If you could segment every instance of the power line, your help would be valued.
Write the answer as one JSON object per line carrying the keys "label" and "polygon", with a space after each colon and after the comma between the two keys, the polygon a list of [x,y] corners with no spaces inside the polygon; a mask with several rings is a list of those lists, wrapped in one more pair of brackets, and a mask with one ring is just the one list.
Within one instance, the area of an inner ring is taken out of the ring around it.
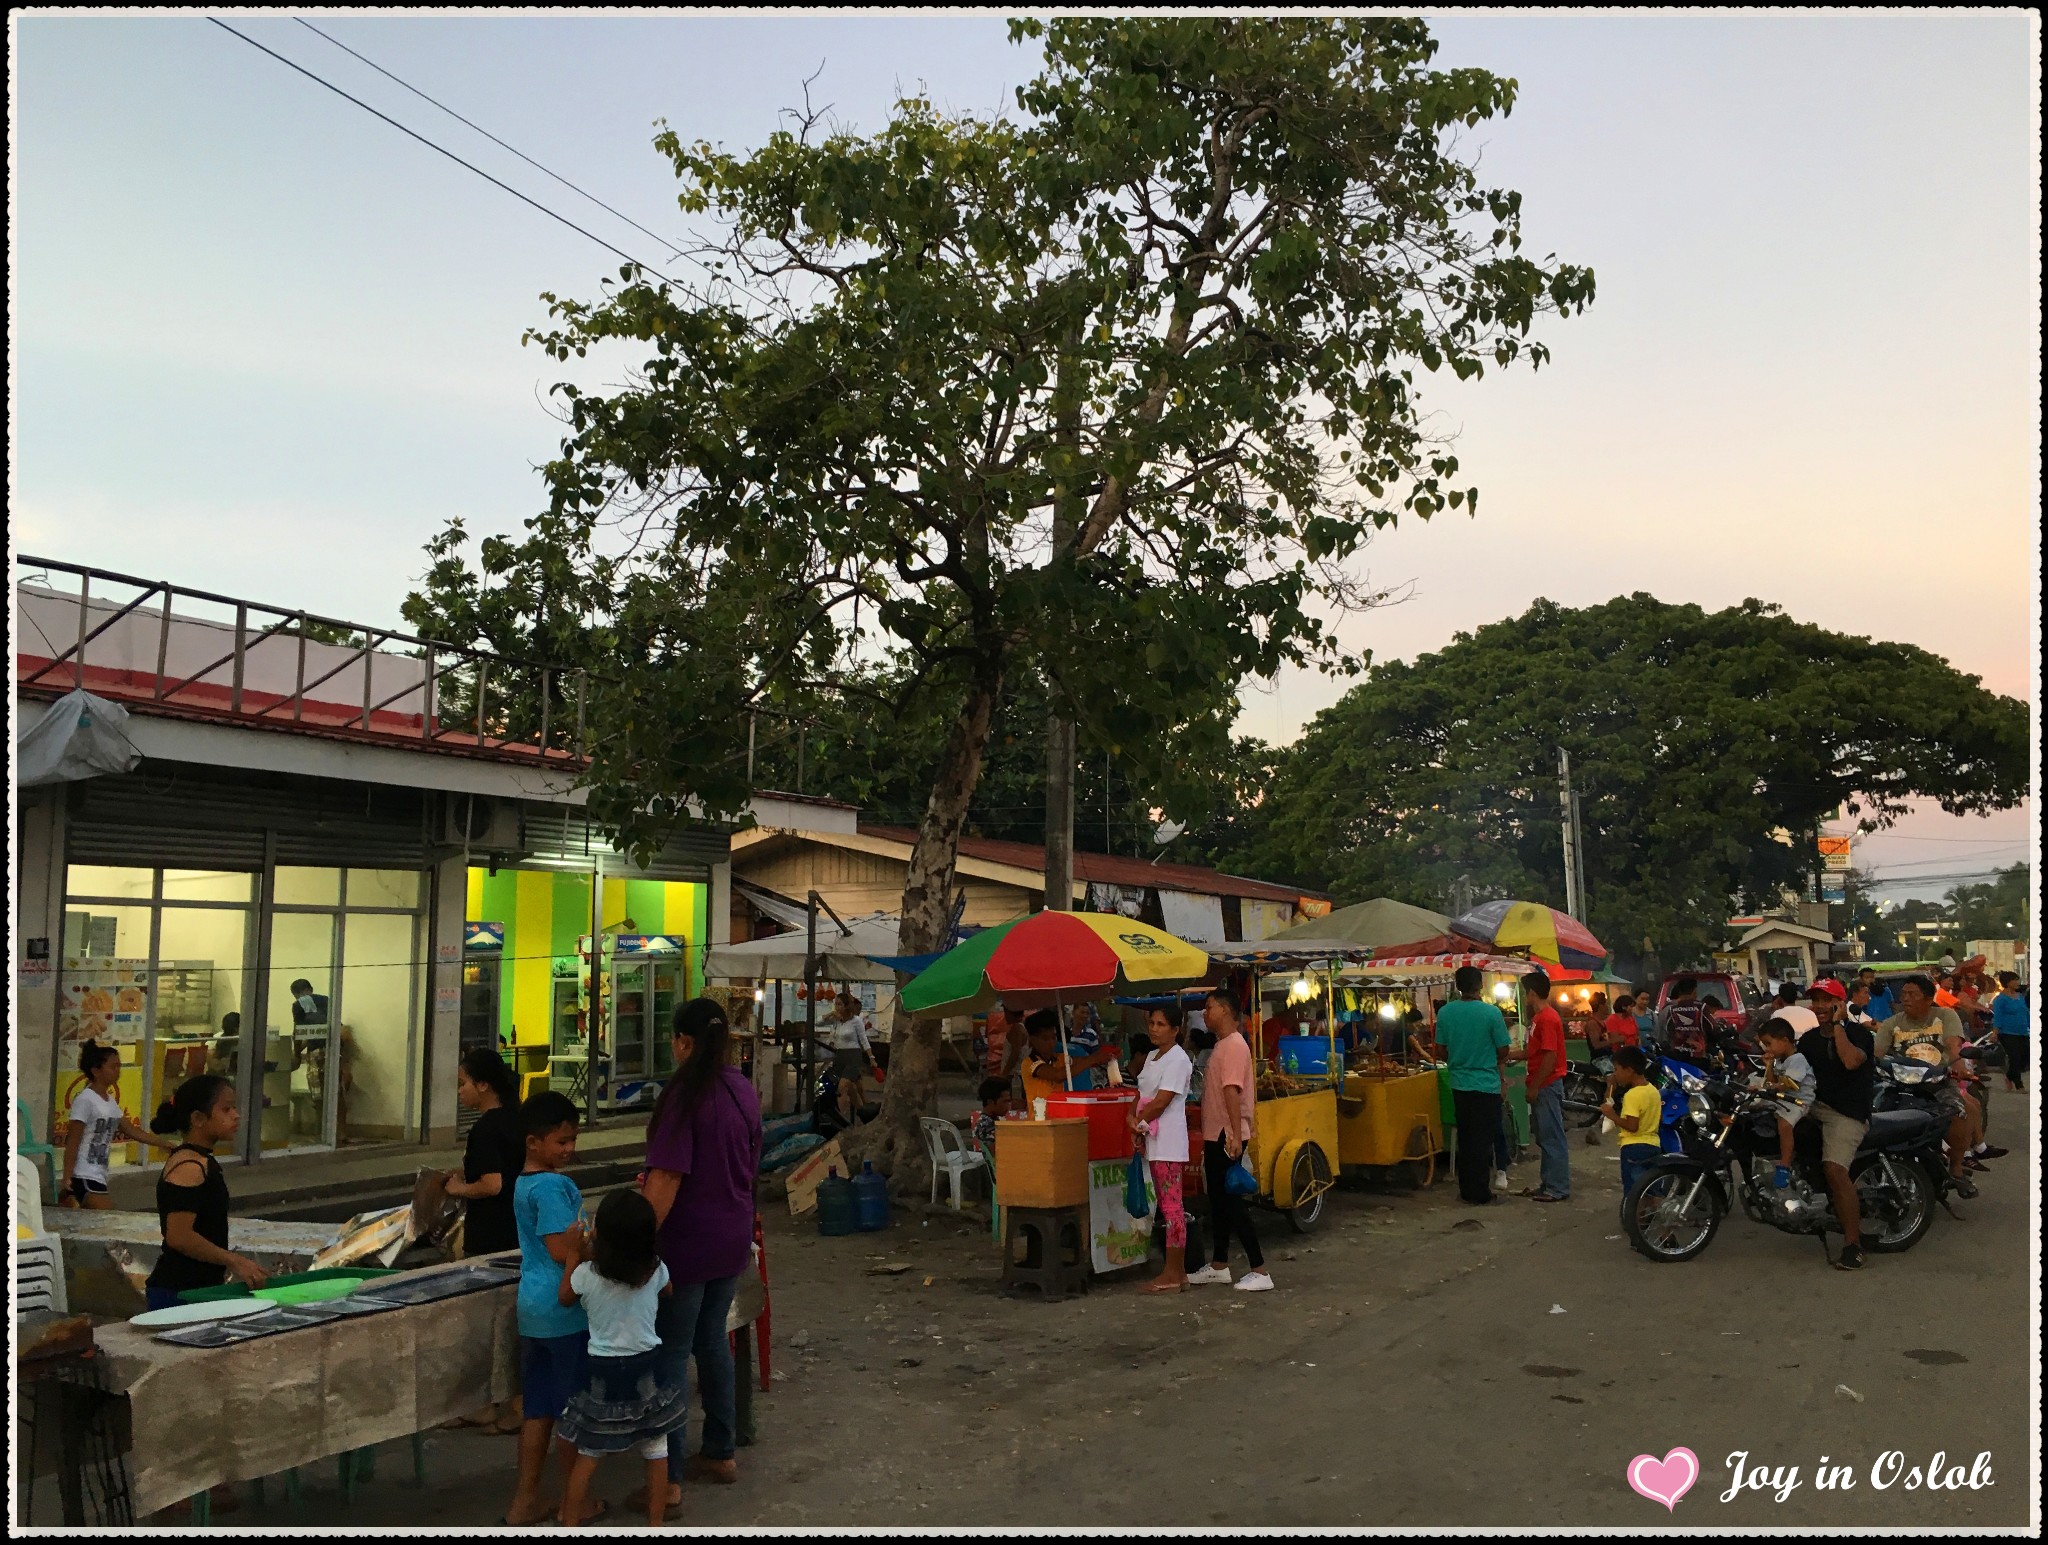
{"label": "power line", "polygon": [[501,180],[303,66],[214,17],[207,17],[210,22],[331,91],[511,195],[630,263],[686,293],[692,293],[682,284]]}
{"label": "power line", "polygon": [[514,155],[531,166],[668,248],[672,258],[682,256],[681,249],[675,244],[519,150],[489,131],[301,17],[293,17],[299,24]]}

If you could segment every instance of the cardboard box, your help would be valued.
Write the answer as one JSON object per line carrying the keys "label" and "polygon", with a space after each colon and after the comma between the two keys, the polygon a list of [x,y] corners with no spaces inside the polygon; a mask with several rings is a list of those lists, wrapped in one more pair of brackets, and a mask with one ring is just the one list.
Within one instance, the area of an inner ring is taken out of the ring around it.
{"label": "cardboard box", "polygon": [[1088,1121],[1084,1118],[1056,1118],[1043,1121],[1003,1121],[996,1123],[996,1170],[997,1200],[1002,1206],[1035,1208],[1086,1207],[1089,1203]]}
{"label": "cardboard box", "polygon": [[841,1153],[840,1140],[836,1137],[815,1150],[792,1171],[787,1182],[788,1203],[793,1216],[800,1216],[815,1210],[817,1188],[834,1168],[843,1176],[848,1173],[848,1165]]}

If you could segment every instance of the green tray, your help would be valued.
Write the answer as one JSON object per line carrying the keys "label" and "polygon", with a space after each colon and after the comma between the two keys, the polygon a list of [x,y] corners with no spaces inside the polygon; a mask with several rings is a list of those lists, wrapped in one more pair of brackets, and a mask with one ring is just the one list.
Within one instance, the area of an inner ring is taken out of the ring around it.
{"label": "green tray", "polygon": [[[280,1303],[315,1302],[344,1294],[366,1280],[396,1274],[396,1268],[342,1267],[297,1273],[281,1274],[269,1278],[260,1295],[253,1295],[246,1285],[235,1281],[218,1287],[185,1290],[179,1295],[182,1302],[212,1302],[252,1296],[261,1296]],[[329,1285],[335,1283],[347,1284],[337,1289]],[[304,1293],[294,1291],[302,1288],[311,1290]]]}

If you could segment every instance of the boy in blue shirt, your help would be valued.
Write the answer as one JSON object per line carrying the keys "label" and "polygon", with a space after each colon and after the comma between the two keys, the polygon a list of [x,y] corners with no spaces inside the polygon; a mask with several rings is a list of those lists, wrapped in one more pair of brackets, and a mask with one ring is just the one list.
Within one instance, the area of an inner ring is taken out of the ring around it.
{"label": "boy in blue shirt", "polygon": [[[518,1526],[547,1520],[553,1509],[540,1495],[547,1453],[557,1420],[585,1383],[588,1334],[586,1314],[580,1303],[563,1306],[558,1297],[564,1269],[575,1250],[583,1202],[577,1185],[560,1170],[574,1159],[579,1125],[578,1110],[565,1094],[550,1090],[528,1097],[518,1112],[527,1158],[515,1185],[513,1207],[521,1254],[517,1315],[521,1346],[523,1420],[519,1439],[517,1487],[503,1522]],[[556,1444],[565,1484],[577,1456],[573,1444]],[[601,1503],[581,1523],[602,1514]]]}
{"label": "boy in blue shirt", "polygon": [[2005,1055],[2005,1077],[2008,1089],[2023,1090],[2031,1039],[2031,1011],[2016,972],[1999,973],[2000,991],[1991,1004],[1992,1024]]}

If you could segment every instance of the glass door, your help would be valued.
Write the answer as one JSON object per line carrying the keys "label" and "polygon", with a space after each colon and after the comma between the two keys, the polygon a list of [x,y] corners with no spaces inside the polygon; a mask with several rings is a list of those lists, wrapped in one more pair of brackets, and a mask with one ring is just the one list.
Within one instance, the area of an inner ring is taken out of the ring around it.
{"label": "glass door", "polygon": [[331,1143],[327,1071],[329,1046],[335,1012],[335,968],[339,914],[335,911],[276,911],[271,920],[268,989],[264,1027],[264,1056],[259,1141],[264,1152]]}

